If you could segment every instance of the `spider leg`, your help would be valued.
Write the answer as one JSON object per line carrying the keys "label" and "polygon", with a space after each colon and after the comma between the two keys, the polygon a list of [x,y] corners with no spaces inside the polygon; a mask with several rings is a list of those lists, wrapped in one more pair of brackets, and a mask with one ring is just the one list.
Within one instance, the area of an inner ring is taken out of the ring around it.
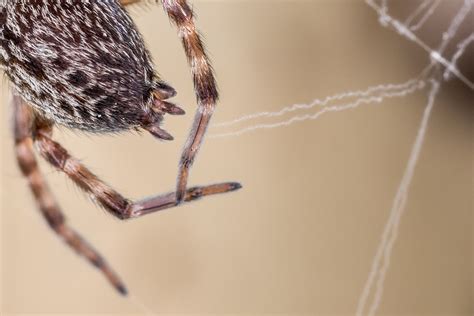
{"label": "spider leg", "polygon": [[[193,79],[198,103],[198,109],[195,115],[193,125],[190,131],[180,159],[176,187],[176,198],[174,202],[177,205],[188,199],[190,192],[186,190],[189,176],[190,169],[202,143],[218,98],[217,86],[210,61],[206,54],[204,46],[194,24],[194,15],[192,10],[186,0],[161,0],[164,9],[173,23],[177,26],[187,58],[192,70]],[[172,137],[160,129],[156,131],[152,129],[148,129],[151,133],[159,138],[166,139],[172,139]],[[180,108],[174,106],[166,112],[173,114],[185,114]],[[163,100],[175,95],[174,89],[169,95],[157,95],[157,100]],[[121,0],[121,4],[124,6],[138,2],[142,0]],[[233,184],[241,188],[240,184]],[[165,105],[168,102],[161,102]]]}
{"label": "spider leg", "polygon": [[[170,193],[134,202],[125,198],[102,181],[77,160],[71,156],[61,145],[50,138],[52,131],[52,124],[48,121],[35,116],[30,107],[18,96],[14,94],[13,105],[15,112],[15,144],[18,163],[23,174],[28,180],[31,189],[42,213],[51,228],[72,248],[79,254],[85,257],[104,274],[109,281],[121,294],[126,295],[127,291],[123,283],[98,252],[91,247],[85,240],[65,223],[65,218],[46,183],[35,158],[32,143],[36,144],[40,154],[52,165],[69,176],[75,184],[88,193],[104,208],[119,219],[126,219],[138,217],[158,211],[176,206],[176,193]],[[187,203],[205,196],[227,192],[239,189],[240,185],[236,183],[223,183],[187,189],[184,199]]]}
{"label": "spider leg", "polygon": [[51,228],[58,235],[72,248],[80,255],[84,256],[90,262],[102,272],[109,281],[121,294],[126,295],[127,291],[123,283],[99,253],[94,249],[77,233],[66,224],[64,215],[62,213],[40,170],[34,154],[32,143],[33,126],[35,122],[32,111],[21,99],[19,96],[13,95],[14,119],[14,130],[16,154],[19,166],[23,174],[28,180],[30,188],[39,206],[40,211]]}
{"label": "spider leg", "polygon": [[190,169],[201,145],[207,128],[209,124],[218,96],[217,85],[214,76],[212,67],[206,53],[201,39],[195,27],[193,12],[186,0],[161,0],[164,9],[173,23],[176,24],[190,67],[191,66],[198,105],[198,109],[195,115],[193,126],[190,132],[182,153],[179,166],[177,183],[176,188],[176,203],[178,204],[185,200],[185,195]]}
{"label": "spider leg", "polygon": [[[68,153],[61,145],[50,138],[51,131],[49,126],[38,126],[34,136],[34,140],[41,155],[51,164],[68,175],[72,181],[83,190],[91,195],[95,201],[113,215],[120,219],[128,219],[138,217],[158,211],[174,207],[177,205],[175,192],[157,196],[133,202],[125,198],[97,177],[82,164]],[[232,182],[193,187],[186,190],[184,196],[184,202],[194,201],[205,196],[229,192],[234,191],[241,188],[240,184]]]}
{"label": "spider leg", "polygon": [[[39,119],[35,119],[32,136],[34,141],[41,156],[53,166],[64,173],[77,185],[84,191],[89,194],[96,202],[114,216],[120,219],[128,219],[138,217],[161,210],[174,207],[178,204],[176,198],[176,192],[156,196],[133,202],[123,196],[101,180],[79,161],[70,155],[65,148],[51,138],[52,132],[52,125],[47,121]],[[237,190],[241,188],[240,184],[233,182],[224,183],[193,187],[185,190],[183,198],[184,202],[194,201],[205,196],[229,192]]]}
{"label": "spider leg", "polygon": [[[176,192],[172,192],[167,194],[156,196],[138,201],[131,205],[127,211],[126,214],[128,218],[133,218],[138,217],[158,211],[177,206]],[[221,183],[204,186],[198,186],[187,189],[184,194],[183,202],[191,202],[206,196],[211,195],[235,191],[241,188],[240,184],[236,182],[229,182],[225,183]]]}

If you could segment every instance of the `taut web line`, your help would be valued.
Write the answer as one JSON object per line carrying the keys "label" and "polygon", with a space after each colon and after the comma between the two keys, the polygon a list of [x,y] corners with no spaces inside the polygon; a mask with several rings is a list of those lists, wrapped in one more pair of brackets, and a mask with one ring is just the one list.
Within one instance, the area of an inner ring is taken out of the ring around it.
{"label": "taut web line", "polygon": [[[389,267],[393,248],[398,236],[399,226],[407,201],[409,188],[420,153],[425,135],[428,122],[435,100],[440,88],[440,82],[434,79],[438,73],[433,73],[431,81],[432,87],[428,96],[428,103],[425,109],[421,123],[405,171],[393,202],[389,217],[385,226],[377,251],[373,260],[371,269],[358,303],[356,314],[358,316],[362,316],[367,304],[368,299],[376,278],[378,277],[375,287],[372,303],[370,305],[367,315],[372,316],[375,314],[380,305],[384,288],[385,277]],[[437,52],[429,50],[431,57],[436,56],[438,57],[433,59],[427,69],[431,68],[436,61],[444,65],[446,60],[440,56],[446,48],[448,43],[454,36],[462,22],[472,8],[473,0],[465,0],[463,5],[449,26],[448,31],[443,34],[442,42]],[[376,10],[380,17],[381,21],[387,21],[398,30],[400,34],[405,34],[406,26],[402,24],[402,29],[399,29],[399,22],[390,17],[383,16],[389,10],[378,7],[372,0],[365,1]],[[468,44],[472,41],[470,36],[458,45],[458,50],[454,55],[451,62],[447,62],[448,66],[446,70],[456,74],[457,69],[455,63],[459,57],[464,51]],[[408,38],[418,42],[412,35],[408,34]],[[444,78],[448,78],[445,72]]]}

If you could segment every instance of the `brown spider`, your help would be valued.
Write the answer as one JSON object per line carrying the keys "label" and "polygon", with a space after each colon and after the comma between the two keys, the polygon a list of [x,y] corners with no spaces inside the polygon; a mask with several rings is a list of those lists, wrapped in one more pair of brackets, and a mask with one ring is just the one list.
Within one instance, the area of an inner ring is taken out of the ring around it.
{"label": "brown spider", "polygon": [[74,250],[85,257],[100,270],[118,291],[125,295],[127,291],[123,283],[102,257],[72,229],[66,223],[61,211],[38,168],[33,149],[35,143],[41,156],[53,166],[64,173],[101,206],[119,219],[135,218],[197,199],[204,196],[237,190],[241,187],[239,183],[232,182],[187,188],[189,170],[201,144],[218,97],[217,90],[212,68],[194,24],[193,11],[185,0],[162,0],[162,4],[169,17],[177,26],[193,75],[198,107],[194,122],[180,160],[176,192],[137,201],[132,201],[124,197],[102,181],[52,139],[52,131],[55,124],[95,133],[106,133],[142,129],[146,130],[159,139],[171,140],[172,136],[159,127],[165,113],[175,115],[184,114],[183,110],[167,100],[176,94],[174,89],[158,77],[141,35],[123,7],[141,0],[0,0],[0,66],[13,84],[14,129],[16,153],[19,165],[49,226]]}

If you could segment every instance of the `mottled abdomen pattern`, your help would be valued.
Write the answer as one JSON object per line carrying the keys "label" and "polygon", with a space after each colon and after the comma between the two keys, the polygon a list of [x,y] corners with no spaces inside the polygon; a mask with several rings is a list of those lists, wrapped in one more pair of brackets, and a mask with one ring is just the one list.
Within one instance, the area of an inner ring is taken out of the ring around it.
{"label": "mottled abdomen pattern", "polygon": [[146,119],[148,122],[161,120],[161,114],[152,111],[153,91],[158,88],[172,89],[156,77],[151,58],[140,34],[130,17],[116,0],[0,0],[0,64],[19,94],[41,114],[55,122],[70,127],[93,132],[115,132],[141,126]]}

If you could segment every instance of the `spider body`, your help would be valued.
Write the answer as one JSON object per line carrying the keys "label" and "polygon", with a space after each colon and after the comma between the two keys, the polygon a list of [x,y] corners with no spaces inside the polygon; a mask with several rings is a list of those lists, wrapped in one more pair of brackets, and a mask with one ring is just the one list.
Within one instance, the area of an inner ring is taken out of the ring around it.
{"label": "spider body", "polygon": [[167,100],[176,94],[175,90],[156,75],[150,54],[146,48],[142,37],[124,7],[141,0],[0,0],[0,65],[13,85],[14,132],[16,155],[20,169],[28,181],[30,188],[47,223],[68,245],[98,268],[118,291],[123,294],[127,292],[123,283],[99,253],[68,225],[62,212],[39,169],[32,146],[33,142],[41,155],[54,167],[65,174],[103,208],[119,219],[135,218],[192,201],[205,196],[233,191],[241,187],[239,183],[231,182],[188,188],[187,184],[190,168],[201,144],[218,96],[212,68],[194,24],[193,12],[185,0],[162,0],[162,5],[172,22],[177,26],[193,76],[198,106],[194,122],[181,156],[175,192],[135,201],[126,198],[100,179],[52,138],[53,127],[58,124],[71,128],[97,133],[118,132],[133,129],[145,129],[158,139],[171,140],[172,136],[159,127],[164,114],[183,115],[183,110]]}
{"label": "spider body", "polygon": [[6,74],[25,100],[46,118],[63,125],[91,132],[114,132],[160,124],[163,114],[155,109],[156,96],[153,92],[161,90],[169,95],[173,95],[173,89],[157,77],[150,55],[139,32],[131,19],[120,4],[114,0],[90,1],[35,1],[12,0],[1,10],[5,21],[2,32],[1,49]]}

